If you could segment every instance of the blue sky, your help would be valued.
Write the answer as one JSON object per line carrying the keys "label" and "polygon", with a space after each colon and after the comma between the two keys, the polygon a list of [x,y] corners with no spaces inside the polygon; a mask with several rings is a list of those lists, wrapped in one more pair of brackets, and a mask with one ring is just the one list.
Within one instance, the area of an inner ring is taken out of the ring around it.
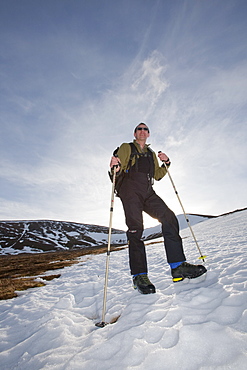
{"label": "blue sky", "polygon": [[[144,0],[0,0],[0,56],[1,60],[0,79],[0,220],[33,219],[51,219],[108,225],[111,187],[107,173],[112,151],[123,142],[132,142],[134,126],[144,121],[151,129],[150,144],[155,151],[162,150],[171,158],[172,164],[170,171],[187,213],[218,214],[247,206],[246,123],[247,110],[246,99],[247,73],[247,2],[242,0]],[[155,190],[176,214],[181,214],[181,209],[168,177],[155,184]],[[120,200],[115,199],[113,227],[125,229],[124,217]],[[145,217],[145,227],[156,225],[157,221]]]}

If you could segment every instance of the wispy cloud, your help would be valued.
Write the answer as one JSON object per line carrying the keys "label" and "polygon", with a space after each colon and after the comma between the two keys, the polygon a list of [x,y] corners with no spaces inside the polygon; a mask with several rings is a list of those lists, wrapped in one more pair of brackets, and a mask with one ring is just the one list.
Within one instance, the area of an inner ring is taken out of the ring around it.
{"label": "wispy cloud", "polygon": [[[107,225],[111,185],[107,174],[110,157],[113,150],[124,141],[131,142],[133,130],[137,123],[144,121],[151,127],[150,141],[154,150],[164,150],[172,159],[172,173],[190,212],[219,213],[246,205],[245,187],[246,183],[246,99],[245,94],[247,64],[244,57],[245,41],[242,35],[246,27],[234,2],[226,1],[227,5],[187,1],[167,3],[157,1],[153,6],[141,2],[134,6],[139,10],[138,17],[127,11],[123,1],[122,13],[115,5],[104,13],[106,18],[100,18],[102,9],[92,14],[82,7],[78,14],[74,13],[73,23],[64,13],[65,23],[60,19],[48,22],[47,32],[36,32],[27,38],[25,32],[18,35],[14,28],[2,37],[6,61],[1,76],[3,90],[0,122],[1,138],[0,157],[2,202],[0,208],[0,218],[41,218],[49,217]],[[158,192],[176,213],[181,212],[175,196],[168,183],[168,178],[154,185]],[[116,200],[116,228],[125,223],[120,203]],[[91,21],[78,22],[83,9]],[[94,28],[96,13],[100,23]],[[118,16],[113,24],[105,21]],[[121,40],[121,47],[117,47],[117,40]],[[112,33],[115,28],[117,37]]]}

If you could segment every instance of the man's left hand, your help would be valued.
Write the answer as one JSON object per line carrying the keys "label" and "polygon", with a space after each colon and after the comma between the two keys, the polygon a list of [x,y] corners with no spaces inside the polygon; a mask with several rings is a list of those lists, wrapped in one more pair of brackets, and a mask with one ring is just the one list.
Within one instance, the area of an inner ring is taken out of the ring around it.
{"label": "man's left hand", "polygon": [[158,155],[159,159],[164,162],[165,160],[165,162],[169,160],[168,156],[164,153],[163,152],[159,152]]}

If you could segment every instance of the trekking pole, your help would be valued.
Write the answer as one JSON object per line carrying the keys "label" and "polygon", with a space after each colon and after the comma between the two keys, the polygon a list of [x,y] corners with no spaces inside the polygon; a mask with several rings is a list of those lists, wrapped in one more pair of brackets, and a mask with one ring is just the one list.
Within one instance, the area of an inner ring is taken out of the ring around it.
{"label": "trekking pole", "polygon": [[[190,222],[184,208],[180,198],[179,195],[169,171],[168,167],[165,162],[166,161],[161,161],[164,163],[167,173],[169,177],[174,190],[183,211],[184,216],[190,230],[197,247],[200,255],[199,259],[202,259],[203,262],[205,262],[204,258],[206,258],[206,256],[202,254],[198,243],[192,228],[190,224]],[[160,150],[159,153],[161,152]]]}
{"label": "trekking pole", "polygon": [[99,327],[103,327],[107,325],[105,321],[106,306],[107,290],[108,281],[109,267],[110,252],[111,242],[112,219],[113,215],[114,197],[115,186],[116,180],[116,170],[117,166],[114,166],[113,170],[115,171],[113,172],[112,187],[111,199],[110,212],[109,230],[108,235],[108,245],[107,252],[106,265],[105,278],[104,291],[103,302],[102,317],[102,321],[95,324],[95,326]]}

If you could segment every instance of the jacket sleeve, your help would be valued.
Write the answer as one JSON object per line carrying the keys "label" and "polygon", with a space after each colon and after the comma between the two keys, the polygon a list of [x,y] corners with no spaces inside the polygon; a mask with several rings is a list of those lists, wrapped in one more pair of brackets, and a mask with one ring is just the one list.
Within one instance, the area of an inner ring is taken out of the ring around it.
{"label": "jacket sleeve", "polygon": [[[154,179],[158,181],[160,180],[166,175],[167,171],[165,166],[164,165],[160,166],[159,165],[157,157],[155,153],[156,152],[153,152],[154,164],[155,168],[154,166]],[[168,165],[167,167],[169,167]]]}
{"label": "jacket sleeve", "polygon": [[119,175],[122,171],[126,171],[129,161],[131,153],[131,148],[129,144],[127,143],[123,143],[120,147],[117,153],[117,155],[120,160],[121,164],[121,168],[119,172],[116,174]]}

